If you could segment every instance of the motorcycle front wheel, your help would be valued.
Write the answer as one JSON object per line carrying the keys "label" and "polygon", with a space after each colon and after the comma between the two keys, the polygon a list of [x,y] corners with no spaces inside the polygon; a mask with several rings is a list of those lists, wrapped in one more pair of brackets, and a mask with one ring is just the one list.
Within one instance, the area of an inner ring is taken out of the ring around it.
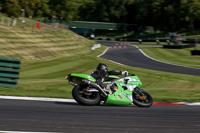
{"label": "motorcycle front wheel", "polygon": [[73,97],[79,104],[84,105],[91,106],[100,104],[100,94],[96,92],[90,93],[89,93],[84,90],[88,87],[84,86],[78,85],[74,87],[72,91],[72,95]]}
{"label": "motorcycle front wheel", "polygon": [[142,90],[141,90],[144,95],[142,96],[136,92],[133,92],[133,103],[138,106],[141,107],[150,107],[153,103],[153,99],[150,94],[149,95],[146,91]]}

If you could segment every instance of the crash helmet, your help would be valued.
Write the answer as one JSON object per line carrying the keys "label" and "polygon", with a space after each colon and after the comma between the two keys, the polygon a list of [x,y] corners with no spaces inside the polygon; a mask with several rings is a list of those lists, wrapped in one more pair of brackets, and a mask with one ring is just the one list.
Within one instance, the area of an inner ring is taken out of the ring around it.
{"label": "crash helmet", "polygon": [[96,69],[97,72],[99,72],[99,74],[104,74],[108,73],[108,69],[107,65],[103,64],[104,63],[99,63]]}

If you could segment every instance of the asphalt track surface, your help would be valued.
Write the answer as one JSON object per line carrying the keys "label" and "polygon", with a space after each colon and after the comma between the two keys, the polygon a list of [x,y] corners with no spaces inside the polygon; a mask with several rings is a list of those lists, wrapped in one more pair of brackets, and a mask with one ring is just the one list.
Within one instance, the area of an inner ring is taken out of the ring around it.
{"label": "asphalt track surface", "polygon": [[[108,51],[100,57],[103,58],[110,60],[129,66],[143,68],[155,70],[160,71],[171,72],[173,73],[186,74],[200,76],[200,68],[194,68],[181,66],[170,64],[165,63],[151,59],[144,55],[137,47],[133,46],[126,46],[126,48],[125,49],[123,45],[120,49],[118,45],[115,49],[115,43],[113,42],[107,42],[99,41],[100,44],[112,47],[112,49],[108,49]],[[153,47],[148,47],[148,44],[146,48],[151,48]]]}
{"label": "asphalt track surface", "polygon": [[0,131],[18,131],[41,132],[51,132],[74,133],[125,133],[127,132],[136,133],[200,133],[200,106],[187,106],[181,105],[177,106],[173,105],[154,105],[149,108],[141,108],[134,106],[110,106],[106,105],[94,106],[82,106],[76,103],[64,102],[50,102],[34,101],[14,100],[10,100],[0,99]]}

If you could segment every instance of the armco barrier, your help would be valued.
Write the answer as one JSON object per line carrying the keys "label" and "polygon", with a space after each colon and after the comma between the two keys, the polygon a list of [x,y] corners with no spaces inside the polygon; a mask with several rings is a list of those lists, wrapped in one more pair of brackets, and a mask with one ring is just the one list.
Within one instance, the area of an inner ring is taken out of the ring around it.
{"label": "armco barrier", "polygon": [[[95,38],[88,37],[88,39],[94,40],[98,40],[113,41],[124,41],[135,42],[139,42],[139,40],[141,40],[143,42],[159,42],[157,41],[162,42],[166,42],[170,39],[132,39],[120,38],[99,38],[93,37]],[[194,44],[195,43],[195,39],[188,39],[186,40],[182,40],[182,43],[189,43]]]}
{"label": "armco barrier", "polygon": [[192,50],[191,53],[193,55],[200,55],[200,50]]}
{"label": "armco barrier", "polygon": [[195,47],[195,44],[190,44],[186,45],[163,45],[163,48],[174,49],[178,49],[191,48]]}
{"label": "armco barrier", "polygon": [[15,88],[17,87],[17,79],[19,79],[19,72],[21,60],[19,59],[12,58],[8,58],[0,57],[0,87]]}

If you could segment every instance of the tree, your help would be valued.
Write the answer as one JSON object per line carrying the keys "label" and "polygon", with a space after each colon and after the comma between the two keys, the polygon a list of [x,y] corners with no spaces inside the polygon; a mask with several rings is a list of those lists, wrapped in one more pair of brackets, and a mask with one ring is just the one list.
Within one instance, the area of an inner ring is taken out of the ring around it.
{"label": "tree", "polygon": [[76,18],[77,13],[79,9],[79,7],[80,7],[89,0],[50,0],[49,2],[49,6],[51,11],[50,12],[51,17],[55,16],[55,17],[59,19],[62,18],[67,21],[70,21],[74,19],[75,18]]}
{"label": "tree", "polygon": [[34,10],[36,6],[36,4],[40,1],[36,0],[30,0],[32,1],[28,0],[19,0],[19,1],[21,8],[25,10],[25,16],[28,17],[33,16]]}
{"label": "tree", "polygon": [[19,4],[19,1],[17,0],[4,0],[0,3],[2,3],[2,12],[6,13],[8,16],[13,17],[18,17],[22,14],[20,14],[21,10],[20,12],[21,8]]}
{"label": "tree", "polygon": [[182,5],[185,11],[187,11],[187,13],[185,12],[184,20],[185,20],[188,26],[188,28],[190,31],[194,31],[196,28],[200,29],[199,22],[200,24],[200,1],[198,0],[182,0]]}
{"label": "tree", "polygon": [[39,0],[36,4],[34,10],[34,16],[39,17],[49,17],[50,13],[49,4],[48,6],[49,0]]}
{"label": "tree", "polygon": [[86,3],[81,7],[80,7],[78,15],[79,16],[79,20],[94,21],[107,22],[122,23],[126,23],[127,19],[126,16],[128,13],[127,6],[131,4],[134,0],[98,0],[90,0],[90,1]]}
{"label": "tree", "polygon": [[183,31],[188,30],[188,25],[192,25],[190,24],[193,23],[193,19],[196,18],[191,16],[195,16],[193,13],[197,12],[197,10],[194,12],[193,6],[200,7],[195,5],[198,5],[193,2],[198,0],[175,0],[177,1],[171,0],[135,0],[132,6],[131,6],[133,10],[129,10],[129,15],[133,13],[134,18],[131,20],[138,24],[147,26],[148,25],[153,26],[155,31],[160,30],[167,32],[172,32]]}
{"label": "tree", "polygon": [[0,4],[2,8],[2,12],[10,16],[17,17],[21,16],[21,9],[25,9],[26,17],[34,16],[35,17],[47,17],[51,18],[55,17],[57,19],[68,21],[78,20],[87,21],[109,22],[114,23],[119,23],[136,24],[140,27],[149,26],[153,26],[155,32],[161,30],[167,32],[174,32],[182,31],[180,32],[189,31],[193,31],[200,28],[199,21],[200,23],[200,0],[1,0]]}

